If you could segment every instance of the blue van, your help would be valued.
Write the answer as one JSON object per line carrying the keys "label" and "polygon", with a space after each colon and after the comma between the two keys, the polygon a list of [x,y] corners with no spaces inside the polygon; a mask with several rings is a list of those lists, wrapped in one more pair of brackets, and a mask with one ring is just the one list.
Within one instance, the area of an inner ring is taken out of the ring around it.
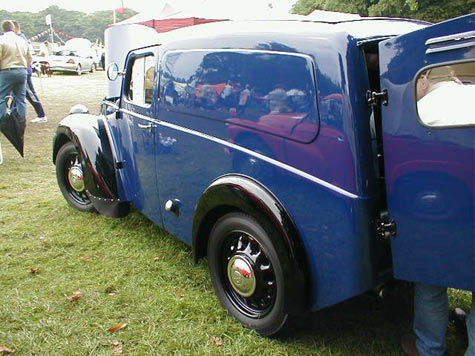
{"label": "blue van", "polygon": [[132,205],[154,222],[190,245],[197,259],[207,257],[212,283],[223,306],[240,322],[266,336],[280,331],[295,314],[318,310],[380,286],[391,277],[475,291],[474,239],[475,49],[474,14],[434,25],[407,19],[371,18],[331,23],[291,21],[223,22],[190,27],[161,35],[159,44],[130,50],[122,70],[116,63],[107,68],[110,80],[122,76],[121,96],[105,99],[101,115],[90,115],[84,106],[77,106],[58,125],[53,152],[59,186],[67,202],[81,211],[96,211],[115,218],[125,216]]}

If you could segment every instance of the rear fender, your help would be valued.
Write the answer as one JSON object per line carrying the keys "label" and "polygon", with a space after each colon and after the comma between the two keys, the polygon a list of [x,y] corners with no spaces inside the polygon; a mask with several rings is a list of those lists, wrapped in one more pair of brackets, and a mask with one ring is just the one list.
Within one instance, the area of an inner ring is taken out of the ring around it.
{"label": "rear fender", "polygon": [[53,141],[53,161],[55,164],[57,155],[61,147],[69,141],[73,142],[79,151],[84,169],[84,181],[87,195],[88,195],[97,211],[105,215],[113,217],[122,217],[128,214],[129,210],[129,203],[120,200],[116,170],[116,161],[107,124],[103,116],[96,116],[88,114],[73,114],[63,119],[58,125],[55,137]]}
{"label": "rear fender", "polygon": [[311,278],[308,260],[298,229],[282,204],[266,187],[249,177],[237,174],[223,176],[215,180],[204,192],[196,208],[193,224],[193,251],[196,260],[205,256],[210,232],[215,222],[222,216],[233,211],[240,211],[253,217],[262,227],[270,226],[271,231],[278,230],[280,237],[271,236],[273,243],[278,243],[283,247],[281,250],[287,253],[283,261],[290,261],[290,265],[284,268],[292,285],[289,289],[296,292],[290,299],[297,302],[290,306],[293,311],[300,312],[306,309],[311,298],[311,287],[309,282]]}

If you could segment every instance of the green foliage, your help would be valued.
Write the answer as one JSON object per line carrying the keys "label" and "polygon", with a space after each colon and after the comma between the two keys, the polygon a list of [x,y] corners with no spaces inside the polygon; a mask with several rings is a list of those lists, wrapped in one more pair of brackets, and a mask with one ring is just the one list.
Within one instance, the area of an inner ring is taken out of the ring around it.
{"label": "green foliage", "polygon": [[[37,13],[21,12],[11,12],[0,10],[0,20],[11,19],[18,21],[21,25],[22,31],[28,38],[30,38],[50,28],[45,24],[45,15],[51,14],[52,20],[53,28],[75,37],[79,37],[86,38],[92,41],[99,40],[104,43],[104,31],[109,25],[113,23],[113,11],[100,11],[89,14],[81,12],[62,9],[57,6],[51,6]],[[116,21],[118,22],[128,18],[138,13],[131,9],[126,9],[124,13],[116,13]],[[48,35],[44,35],[40,40],[46,40]],[[67,41],[67,38],[62,39]]]}
{"label": "green foliage", "polygon": [[455,17],[474,12],[475,10],[475,0],[452,0],[448,2],[444,0],[298,0],[293,9],[294,13],[302,14],[306,15],[316,9],[331,11],[336,11],[350,13],[357,13],[363,16],[375,16],[406,17],[434,22],[438,22]]}

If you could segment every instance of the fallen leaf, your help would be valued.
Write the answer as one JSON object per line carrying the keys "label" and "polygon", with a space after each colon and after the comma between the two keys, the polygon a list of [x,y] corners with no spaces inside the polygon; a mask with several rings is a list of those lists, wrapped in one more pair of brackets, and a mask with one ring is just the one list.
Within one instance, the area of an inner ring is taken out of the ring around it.
{"label": "fallen leaf", "polygon": [[122,344],[117,340],[112,341],[112,343],[114,347],[114,353],[115,353],[119,355],[123,354]]}
{"label": "fallen leaf", "polygon": [[160,259],[157,255],[155,258],[154,256],[154,261],[158,261]]}
{"label": "fallen leaf", "polygon": [[34,274],[39,273],[39,268],[30,268],[30,273]]}
{"label": "fallen leaf", "polygon": [[211,335],[211,339],[215,344],[215,345],[219,347],[222,346],[223,346],[223,342],[218,337],[212,336]]}
{"label": "fallen leaf", "polygon": [[119,330],[123,329],[129,324],[125,323],[121,323],[117,324],[110,328],[109,329],[110,332],[115,332]]}
{"label": "fallen leaf", "polygon": [[69,301],[74,302],[79,302],[80,299],[82,295],[82,292],[80,291],[75,291],[72,296],[65,298]]}
{"label": "fallen leaf", "polygon": [[113,293],[108,293],[108,296],[112,296],[110,297],[116,296],[116,293],[112,292]]}
{"label": "fallen leaf", "polygon": [[11,349],[6,346],[2,345],[0,345],[0,353],[7,354],[11,354],[15,353],[15,351]]}
{"label": "fallen leaf", "polygon": [[86,261],[88,262],[92,260],[92,258],[88,256],[82,256],[78,258],[81,260]]}
{"label": "fallen leaf", "polygon": [[185,295],[183,293],[184,289],[177,289],[179,290],[174,290],[174,295],[179,298],[183,298]]}

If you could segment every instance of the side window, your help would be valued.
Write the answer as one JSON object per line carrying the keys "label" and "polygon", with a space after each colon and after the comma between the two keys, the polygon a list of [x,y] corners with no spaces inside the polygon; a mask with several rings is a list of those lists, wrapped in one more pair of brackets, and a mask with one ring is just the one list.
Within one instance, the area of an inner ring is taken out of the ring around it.
{"label": "side window", "polygon": [[455,64],[433,67],[423,71],[418,75],[416,82],[416,90],[417,110],[419,118],[423,124],[433,127],[443,127],[475,125],[475,61]]}
{"label": "side window", "polygon": [[266,51],[226,51],[216,52],[200,50],[198,51],[168,52],[164,58],[161,70],[161,92],[162,104],[169,106],[170,110],[186,111],[193,110],[207,117],[225,121],[229,124],[245,127],[304,142],[311,142],[318,132],[318,122],[313,63],[308,56]]}
{"label": "side window", "polygon": [[150,105],[153,99],[153,87],[155,76],[155,57],[152,55],[141,57],[137,57],[132,64],[131,76],[127,93],[127,98],[134,104],[143,106]]}

